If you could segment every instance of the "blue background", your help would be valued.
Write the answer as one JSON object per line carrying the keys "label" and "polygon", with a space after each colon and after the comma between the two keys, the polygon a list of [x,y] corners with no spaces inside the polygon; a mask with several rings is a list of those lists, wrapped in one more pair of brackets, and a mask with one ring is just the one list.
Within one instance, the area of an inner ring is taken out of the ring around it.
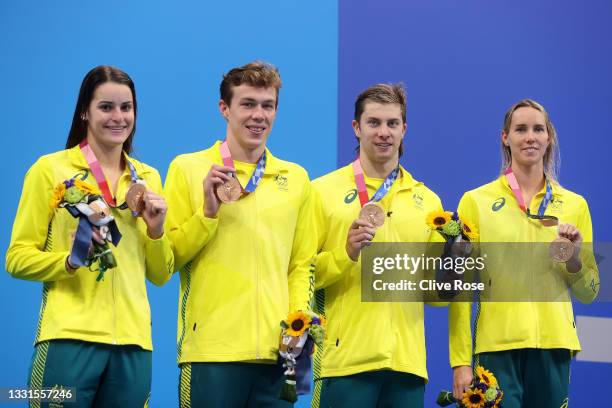
{"label": "blue background", "polygon": [[[408,127],[402,164],[439,194],[448,209],[455,208],[462,193],[495,178],[499,167],[499,131],[506,108],[526,96],[544,103],[558,131],[563,159],[561,183],[588,198],[597,241],[610,240],[611,221],[606,211],[610,197],[604,170],[610,152],[612,79],[611,4],[604,0],[593,0],[583,4],[567,1],[473,1],[468,3],[445,0],[433,2],[345,0],[300,2],[275,0],[262,3],[235,1],[231,5],[190,1],[137,4],[115,1],[87,4],[73,0],[53,3],[28,1],[3,1],[0,6],[0,75],[2,79],[0,113],[4,158],[0,165],[4,193],[0,202],[0,247],[6,249],[25,171],[40,155],[63,148],[81,80],[87,71],[98,64],[117,65],[129,73],[136,83],[139,108],[136,156],[159,169],[163,177],[173,156],[205,147],[224,135],[225,125],[217,111],[218,87],[223,72],[254,59],[270,60],[280,68],[283,81],[278,116],[269,144],[274,154],[302,164],[314,178],[352,160],[355,141],[350,127],[354,99],[361,90],[374,83],[404,81],[408,92]],[[0,277],[0,303],[1,311],[0,386],[24,386],[27,375],[40,302],[41,284],[15,280],[3,273]],[[152,407],[177,407],[176,328],[178,278],[161,288],[148,287],[154,323]],[[425,405],[430,408],[438,390],[452,385],[448,363],[446,309],[427,308],[429,382]],[[571,406],[582,407],[595,406],[594,397],[609,386],[604,381],[612,376],[612,364],[576,362],[572,364]],[[612,317],[610,304],[576,305],[576,314]],[[302,396],[297,406],[307,406],[309,399]]]}

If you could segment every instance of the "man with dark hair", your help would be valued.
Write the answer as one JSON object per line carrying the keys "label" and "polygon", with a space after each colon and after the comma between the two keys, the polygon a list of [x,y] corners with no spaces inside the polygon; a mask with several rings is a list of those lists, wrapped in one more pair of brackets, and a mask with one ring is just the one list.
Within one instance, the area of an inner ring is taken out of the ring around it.
{"label": "man with dark hair", "polygon": [[165,187],[169,208],[167,225],[181,279],[178,326],[178,361],[180,368],[180,406],[242,407],[247,406],[283,406],[286,402],[279,400],[283,379],[283,369],[276,365],[281,321],[292,311],[308,309],[312,280],[311,264],[316,244],[312,224],[313,203],[308,175],[301,166],[275,158],[265,146],[274,122],[281,82],[277,69],[266,63],[254,62],[230,71],[222,78],[219,108],[227,123],[226,139],[203,151],[179,156],[171,163]]}
{"label": "man with dark hair", "polygon": [[424,312],[422,302],[361,302],[361,249],[371,242],[429,242],[431,232],[425,223],[428,212],[441,209],[441,203],[437,195],[412,177],[399,163],[406,126],[406,99],[402,85],[379,84],[369,88],[359,95],[355,104],[355,115],[352,125],[359,144],[358,149],[359,156],[353,163],[312,181],[318,196],[315,213],[318,236],[318,252],[315,265],[318,313],[324,313],[329,323],[326,341],[315,357],[315,389],[312,407],[423,407],[424,386],[427,376],[425,361]]}

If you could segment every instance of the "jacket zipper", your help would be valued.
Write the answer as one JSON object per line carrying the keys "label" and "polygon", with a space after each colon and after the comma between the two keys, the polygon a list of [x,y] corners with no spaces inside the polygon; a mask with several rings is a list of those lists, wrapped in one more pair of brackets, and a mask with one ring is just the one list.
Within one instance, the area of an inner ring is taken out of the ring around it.
{"label": "jacket zipper", "polygon": [[[261,359],[260,350],[260,293],[261,289],[260,286],[260,282],[259,263],[256,256],[255,265],[256,291],[256,319],[255,317],[256,325],[256,359]],[[252,218],[255,223],[255,237],[259,237],[258,230],[258,222],[259,220],[257,216],[258,212],[257,205],[257,201],[255,192],[253,192],[253,206],[255,209],[255,213]],[[258,254],[258,243],[257,239],[253,239],[254,249],[255,249],[254,254]]]}
{"label": "jacket zipper", "polygon": [[115,280],[116,276],[115,269],[117,268],[113,268],[111,278],[112,278],[112,282],[111,287],[112,287],[113,319],[113,337],[112,342],[115,346],[117,343],[117,335],[116,337],[117,329],[117,324],[116,317],[117,313],[116,310],[115,289]]}

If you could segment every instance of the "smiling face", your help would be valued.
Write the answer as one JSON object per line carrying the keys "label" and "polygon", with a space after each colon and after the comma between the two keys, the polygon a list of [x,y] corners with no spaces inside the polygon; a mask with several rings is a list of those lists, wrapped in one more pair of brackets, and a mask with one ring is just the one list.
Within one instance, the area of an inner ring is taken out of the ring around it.
{"label": "smiling face", "polygon": [[96,89],[90,104],[84,116],[87,123],[87,138],[89,143],[110,148],[123,145],[131,133],[134,126],[135,118],[133,96],[130,88],[126,85],[120,84],[113,82],[105,82]]}
{"label": "smiling face", "polygon": [[396,103],[388,103],[366,102],[359,121],[353,120],[352,124],[355,134],[359,140],[360,157],[365,157],[372,163],[384,164],[390,161],[397,162],[399,155],[399,149],[406,130],[406,125],[402,119],[402,112],[400,104]]}
{"label": "smiling face", "polygon": [[227,121],[227,137],[233,139],[244,151],[253,151],[263,148],[273,126],[276,114],[276,110],[277,90],[272,87],[262,88],[243,84],[232,88],[232,98],[229,106],[223,99],[219,103],[220,111]]}
{"label": "smiling face", "polygon": [[549,146],[550,140],[546,123],[546,119],[543,113],[536,109],[531,107],[520,107],[513,112],[510,124],[508,131],[502,131],[502,143],[510,149],[512,162],[524,166],[543,165],[545,155]]}

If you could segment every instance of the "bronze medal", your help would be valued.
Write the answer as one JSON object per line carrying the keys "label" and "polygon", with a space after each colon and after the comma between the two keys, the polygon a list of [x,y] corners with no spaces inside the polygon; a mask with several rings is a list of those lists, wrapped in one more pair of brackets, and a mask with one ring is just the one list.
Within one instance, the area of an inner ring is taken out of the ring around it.
{"label": "bronze medal", "polygon": [[126,201],[128,206],[133,212],[138,213],[142,212],[145,206],[144,199],[144,195],[146,191],[146,187],[142,184],[138,183],[133,183],[129,188],[126,197]]}
{"label": "bronze medal", "polygon": [[385,214],[383,209],[377,204],[371,202],[364,205],[360,211],[359,215],[359,219],[369,222],[376,228],[378,228],[384,224],[385,220]]}
{"label": "bronze medal", "polygon": [[559,237],[553,241],[550,245],[549,250],[549,254],[552,259],[557,262],[564,263],[566,262],[573,256],[575,248],[573,243],[568,239],[563,237]]}
{"label": "bronze medal", "polygon": [[231,179],[216,187],[216,192],[217,196],[221,202],[228,204],[238,200],[242,194],[242,188],[239,182],[236,178],[232,177]]}

